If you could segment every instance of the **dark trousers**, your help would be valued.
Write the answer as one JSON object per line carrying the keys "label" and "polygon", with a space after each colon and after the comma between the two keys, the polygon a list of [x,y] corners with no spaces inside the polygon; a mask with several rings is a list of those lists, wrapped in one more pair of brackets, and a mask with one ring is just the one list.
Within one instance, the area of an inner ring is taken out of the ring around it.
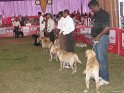
{"label": "dark trousers", "polygon": [[65,43],[66,47],[66,51],[69,52],[74,52],[74,42],[73,38],[72,33],[65,35],[66,39],[66,45]]}
{"label": "dark trousers", "polygon": [[15,38],[16,37],[18,37],[18,34],[19,30],[18,32],[19,28],[20,27],[14,27]]}
{"label": "dark trousers", "polygon": [[55,39],[54,30],[53,30],[49,33],[50,41],[52,41],[54,44]]}
{"label": "dark trousers", "polygon": [[66,43],[65,45],[66,40],[65,35],[61,34],[60,33],[59,38],[60,49],[65,50],[66,50]]}
{"label": "dark trousers", "polygon": [[35,34],[34,35],[33,33],[32,38],[34,38],[34,46],[38,46],[41,45],[38,41],[37,43],[37,38],[39,38],[39,36]]}
{"label": "dark trousers", "polygon": [[19,31],[19,27],[14,27],[14,29],[15,37],[19,37],[21,35],[23,39],[24,33],[21,31]]}

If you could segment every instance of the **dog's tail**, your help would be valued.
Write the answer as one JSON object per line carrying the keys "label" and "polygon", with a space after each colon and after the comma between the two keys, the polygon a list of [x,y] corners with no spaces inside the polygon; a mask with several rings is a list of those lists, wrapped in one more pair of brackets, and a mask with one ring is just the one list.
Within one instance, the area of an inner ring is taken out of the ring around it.
{"label": "dog's tail", "polygon": [[75,61],[81,64],[83,63],[79,60],[79,59],[77,55],[78,54],[74,54]]}

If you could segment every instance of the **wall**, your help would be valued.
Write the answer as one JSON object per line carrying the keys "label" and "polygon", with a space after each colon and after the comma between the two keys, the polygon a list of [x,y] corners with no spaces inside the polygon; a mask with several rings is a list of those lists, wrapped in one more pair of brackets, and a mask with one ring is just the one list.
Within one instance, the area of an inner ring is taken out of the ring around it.
{"label": "wall", "polygon": [[[6,17],[13,16],[23,15],[24,16],[26,15],[33,16],[37,15],[37,12],[41,11],[42,13],[40,5],[35,5],[35,0],[27,0],[25,1],[16,1],[0,2],[0,15],[2,15]],[[57,14],[58,12],[63,10],[65,9],[69,9],[70,11],[71,12],[79,10],[81,10],[81,3],[83,7],[82,6],[82,11],[85,12],[87,12],[88,14],[89,10],[89,9],[87,5],[89,1],[90,0],[54,0],[53,5],[53,13]],[[47,13],[51,13],[51,5],[47,5],[46,12]]]}
{"label": "wall", "polygon": [[119,27],[119,13],[118,4],[118,0],[99,0],[100,5],[103,9],[107,10],[110,14],[111,20],[111,27]]}

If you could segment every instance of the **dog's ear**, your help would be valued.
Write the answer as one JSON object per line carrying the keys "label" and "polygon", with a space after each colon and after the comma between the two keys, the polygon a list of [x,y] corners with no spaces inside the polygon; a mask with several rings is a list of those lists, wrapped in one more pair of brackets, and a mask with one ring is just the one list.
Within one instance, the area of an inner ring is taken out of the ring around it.
{"label": "dog's ear", "polygon": [[96,56],[96,54],[94,50],[92,50],[94,56]]}
{"label": "dog's ear", "polygon": [[89,53],[89,49],[85,51],[86,57],[88,57]]}

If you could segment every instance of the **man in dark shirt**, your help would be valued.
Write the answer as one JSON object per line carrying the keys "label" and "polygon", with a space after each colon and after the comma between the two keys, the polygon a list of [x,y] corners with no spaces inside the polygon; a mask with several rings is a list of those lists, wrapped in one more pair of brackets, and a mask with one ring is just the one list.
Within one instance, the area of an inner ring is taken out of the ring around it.
{"label": "man in dark shirt", "polygon": [[96,56],[100,66],[100,74],[99,72],[100,78],[100,83],[98,84],[102,85],[106,85],[109,84],[108,80],[109,82],[108,66],[107,53],[107,49],[109,41],[109,35],[110,17],[108,13],[109,12],[107,12],[99,7],[99,5],[98,1],[94,0],[91,0],[88,5],[88,6],[92,11],[94,13],[93,18],[93,22],[94,22],[93,26],[91,30],[91,35],[94,43],[93,48],[96,54]]}

